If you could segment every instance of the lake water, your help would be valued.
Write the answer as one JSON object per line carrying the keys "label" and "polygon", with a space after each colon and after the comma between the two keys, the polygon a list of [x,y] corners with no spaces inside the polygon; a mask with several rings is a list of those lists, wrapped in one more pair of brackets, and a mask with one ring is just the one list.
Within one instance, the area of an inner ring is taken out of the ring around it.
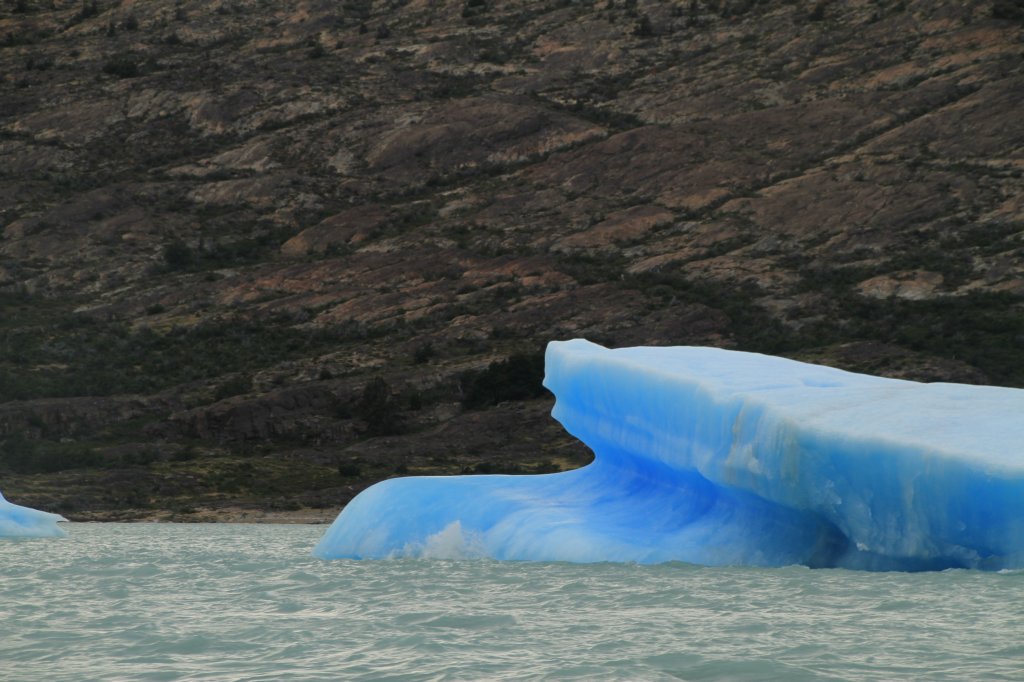
{"label": "lake water", "polygon": [[420,560],[321,562],[308,555],[325,526],[195,524],[68,524],[68,539],[0,541],[0,678],[6,681],[119,680],[771,680],[965,680],[1024,679],[1024,572],[861,573],[840,570],[708,568],[679,564],[651,566]]}

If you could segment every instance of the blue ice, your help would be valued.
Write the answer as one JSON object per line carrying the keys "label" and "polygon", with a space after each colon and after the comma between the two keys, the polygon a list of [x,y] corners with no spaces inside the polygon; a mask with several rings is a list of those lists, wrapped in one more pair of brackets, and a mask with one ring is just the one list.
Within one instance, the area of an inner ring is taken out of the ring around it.
{"label": "blue ice", "polygon": [[62,537],[66,535],[65,531],[57,526],[58,522],[67,521],[61,515],[40,511],[11,503],[0,494],[0,538],[13,537]]}
{"label": "blue ice", "polygon": [[708,565],[843,567],[874,570],[923,570],[959,567],[995,570],[1024,567],[1024,390],[943,383],[928,384],[863,375],[772,356],[702,347],[645,347],[608,349],[581,339],[548,344],[544,384],[557,396],[553,416],[595,452],[594,463],[571,472],[532,476],[409,477],[384,481],[364,491],[344,509],[313,551],[320,558],[454,557],[477,556],[504,560],[654,562],[679,561]]}

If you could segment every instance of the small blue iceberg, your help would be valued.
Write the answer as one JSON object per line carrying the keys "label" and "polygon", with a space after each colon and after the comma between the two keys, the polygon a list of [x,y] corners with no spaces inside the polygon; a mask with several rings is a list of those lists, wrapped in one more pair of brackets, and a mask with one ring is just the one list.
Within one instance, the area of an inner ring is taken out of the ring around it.
{"label": "small blue iceberg", "polygon": [[68,521],[60,515],[41,511],[8,502],[0,492],[0,538],[55,537],[64,537],[67,533],[57,526],[58,522]]}
{"label": "small blue iceberg", "polygon": [[553,416],[595,452],[595,462],[576,471],[536,476],[413,477],[384,481],[362,492],[342,512],[313,551],[320,559],[477,556],[513,560],[650,563],[676,561],[713,565],[840,567],[873,570],[936,570],[959,567],[992,570],[1024,568],[1024,389],[938,383],[928,384],[869,376],[765,355],[701,347],[607,349],[582,339],[548,344],[545,385],[557,396]]}

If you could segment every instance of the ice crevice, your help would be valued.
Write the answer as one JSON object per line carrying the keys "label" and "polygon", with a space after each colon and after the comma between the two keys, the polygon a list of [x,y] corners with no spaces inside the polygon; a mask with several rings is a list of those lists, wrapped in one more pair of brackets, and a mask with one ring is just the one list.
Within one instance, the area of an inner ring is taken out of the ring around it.
{"label": "ice crevice", "polygon": [[709,565],[807,566],[889,570],[972,568],[997,570],[1024,567],[1024,391],[999,387],[920,383],[876,377],[764,355],[699,347],[607,349],[582,339],[548,344],[545,384],[557,396],[553,416],[595,452],[595,462],[576,471],[534,476],[414,477],[385,481],[363,492],[346,507],[313,552],[321,558],[378,558],[458,553],[462,537],[470,555],[512,560],[665,562],[680,561]]}

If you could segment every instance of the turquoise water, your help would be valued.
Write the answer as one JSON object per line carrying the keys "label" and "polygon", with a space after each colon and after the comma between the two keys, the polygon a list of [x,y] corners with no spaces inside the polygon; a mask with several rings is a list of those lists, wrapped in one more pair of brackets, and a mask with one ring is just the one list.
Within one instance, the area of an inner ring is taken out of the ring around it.
{"label": "turquoise water", "polygon": [[673,563],[659,566],[420,560],[322,562],[308,556],[324,526],[125,524],[68,524],[68,539],[0,541],[0,678],[6,681],[117,680],[771,680],[935,680],[1024,679],[1024,572],[862,573],[842,570],[705,568]]}

